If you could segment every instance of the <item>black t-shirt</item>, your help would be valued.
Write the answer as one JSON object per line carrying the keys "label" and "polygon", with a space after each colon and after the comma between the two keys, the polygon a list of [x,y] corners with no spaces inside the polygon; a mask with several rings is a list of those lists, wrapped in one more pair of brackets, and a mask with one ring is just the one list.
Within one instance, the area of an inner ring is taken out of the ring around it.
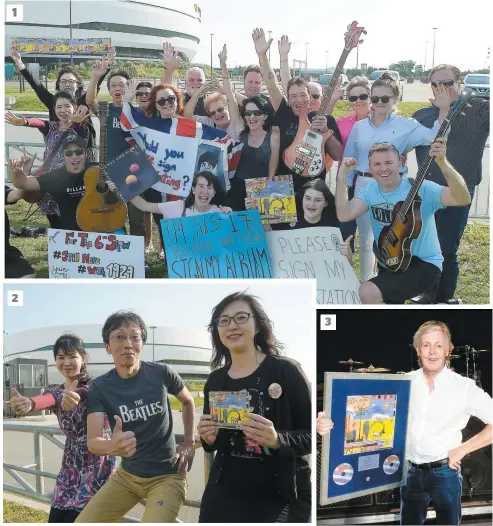
{"label": "black t-shirt", "polygon": [[[199,116],[207,117],[209,116],[206,111],[204,105],[205,97],[201,96],[198,100],[194,110],[194,115]],[[191,98],[190,94],[189,96],[185,91],[183,93],[182,91],[184,98],[184,106],[188,103]]]}
{"label": "black t-shirt", "polygon": [[[277,173],[279,175],[284,175],[292,173],[283,162],[283,153],[292,143],[298,131],[299,121],[299,117],[295,115],[293,111],[284,97],[275,115],[277,125],[280,129],[280,158]],[[338,141],[342,143],[342,138],[336,121],[334,117],[330,115],[326,115],[328,129],[334,131],[334,136]],[[325,169],[319,177],[325,174]],[[292,175],[299,177],[296,173]]]}
{"label": "black t-shirt", "polygon": [[81,231],[76,220],[76,212],[78,204],[85,193],[84,178],[84,173],[90,166],[96,166],[96,163],[86,163],[85,170],[80,173],[76,174],[69,173],[65,167],[55,170],[47,172],[37,178],[41,189],[49,193],[58,205],[60,212],[59,224],[61,229]]}
{"label": "black t-shirt", "polygon": [[335,209],[332,211],[327,211],[322,215],[321,220],[317,223],[312,223],[308,222],[305,218],[302,209],[298,214],[298,220],[296,223],[272,224],[272,230],[289,230],[305,228],[318,227],[333,227],[340,228],[340,223],[337,218]]}
{"label": "black t-shirt", "polygon": [[109,162],[125,151],[130,148],[130,146],[125,138],[129,134],[121,129],[120,119],[121,117],[122,107],[118,107],[111,103],[108,108],[108,113],[106,121],[107,123],[107,157],[106,161]]}

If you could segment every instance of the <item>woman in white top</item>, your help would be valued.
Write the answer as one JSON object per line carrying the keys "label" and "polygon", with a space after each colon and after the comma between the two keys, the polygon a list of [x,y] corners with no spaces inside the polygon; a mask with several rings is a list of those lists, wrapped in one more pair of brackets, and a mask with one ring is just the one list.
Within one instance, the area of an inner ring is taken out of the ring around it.
{"label": "woman in white top", "polygon": [[231,208],[220,206],[225,199],[224,193],[216,176],[210,172],[206,171],[195,173],[190,193],[185,200],[173,201],[162,203],[151,203],[138,196],[130,200],[136,207],[145,212],[157,213],[163,215],[164,219],[192,216],[202,214],[220,212],[232,212]]}

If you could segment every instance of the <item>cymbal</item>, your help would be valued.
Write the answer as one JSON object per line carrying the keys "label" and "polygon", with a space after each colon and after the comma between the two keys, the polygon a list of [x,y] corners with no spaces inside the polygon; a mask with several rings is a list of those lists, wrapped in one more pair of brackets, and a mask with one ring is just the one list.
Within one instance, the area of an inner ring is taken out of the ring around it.
{"label": "cymbal", "polygon": [[459,358],[461,358],[461,356],[456,354],[451,354],[448,358],[449,360]]}
{"label": "cymbal", "polygon": [[359,368],[354,370],[354,372],[367,373],[387,372],[390,372],[391,370],[387,368],[376,368],[372,365],[371,365],[367,368]]}
{"label": "cymbal", "polygon": [[477,353],[486,352],[490,352],[490,350],[485,349],[479,350],[473,349],[471,352],[472,354]]}
{"label": "cymbal", "polygon": [[344,364],[350,364],[348,365],[355,364],[364,364],[364,362],[363,362],[352,360],[352,358],[348,359],[350,360],[344,361],[340,361],[337,363]]}

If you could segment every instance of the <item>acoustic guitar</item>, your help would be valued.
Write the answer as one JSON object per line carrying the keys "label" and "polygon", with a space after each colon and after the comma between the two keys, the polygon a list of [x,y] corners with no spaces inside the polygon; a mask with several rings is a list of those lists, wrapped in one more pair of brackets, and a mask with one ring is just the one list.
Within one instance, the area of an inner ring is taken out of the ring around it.
{"label": "acoustic guitar", "polygon": [[[378,240],[374,241],[373,247],[375,255],[379,261],[385,264],[386,268],[394,272],[406,270],[409,266],[412,256],[411,245],[413,240],[418,238],[421,232],[423,223],[421,211],[422,205],[422,199],[418,192],[434,159],[428,153],[417,173],[405,201],[399,201],[394,207],[392,213],[392,219],[389,225],[382,228]],[[459,116],[468,105],[470,100],[478,94],[474,90],[466,88],[462,92],[456,102],[452,105],[437,134],[435,139],[444,137],[449,130],[452,120]]]}
{"label": "acoustic guitar", "polygon": [[322,134],[310,130],[311,122],[315,116],[325,116],[331,98],[347,58],[351,50],[363,41],[359,39],[362,33],[366,34],[366,29],[357,26],[357,22],[353,21],[348,27],[348,31],[345,35],[345,46],[328,87],[324,88],[322,101],[318,112],[310,111],[309,106],[305,106],[301,109],[297,134],[293,142],[283,153],[283,161],[291,171],[303,177],[315,177],[321,174],[326,165],[325,150],[325,144],[334,132],[330,130]]}
{"label": "acoustic guitar", "polygon": [[127,217],[127,206],[110,190],[106,180],[107,171],[106,162],[107,134],[106,123],[108,108],[108,102],[99,102],[100,141],[99,167],[91,167],[84,173],[85,194],[77,207],[76,218],[79,227],[85,232],[113,232],[123,227]]}

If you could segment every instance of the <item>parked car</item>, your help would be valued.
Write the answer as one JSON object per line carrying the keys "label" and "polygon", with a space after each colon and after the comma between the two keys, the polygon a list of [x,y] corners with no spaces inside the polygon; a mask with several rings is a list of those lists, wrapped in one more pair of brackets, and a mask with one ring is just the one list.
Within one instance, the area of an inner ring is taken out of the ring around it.
{"label": "parked car", "polygon": [[[345,100],[346,96],[346,89],[349,82],[348,76],[345,74],[340,74],[341,90],[341,94],[340,98]],[[329,85],[332,79],[333,75],[332,73],[328,74],[324,74],[320,76],[318,81],[321,86],[325,87]]]}
{"label": "parked car", "polygon": [[467,74],[464,80],[464,87],[472,88],[477,92],[478,96],[485,98],[490,98],[490,74]]}
{"label": "parked car", "polygon": [[399,101],[402,101],[403,97],[404,83],[404,79],[401,78],[399,72],[392,70],[376,70],[371,73],[368,78],[369,78],[371,84],[385,73],[389,73],[397,82],[399,86],[400,94]]}

